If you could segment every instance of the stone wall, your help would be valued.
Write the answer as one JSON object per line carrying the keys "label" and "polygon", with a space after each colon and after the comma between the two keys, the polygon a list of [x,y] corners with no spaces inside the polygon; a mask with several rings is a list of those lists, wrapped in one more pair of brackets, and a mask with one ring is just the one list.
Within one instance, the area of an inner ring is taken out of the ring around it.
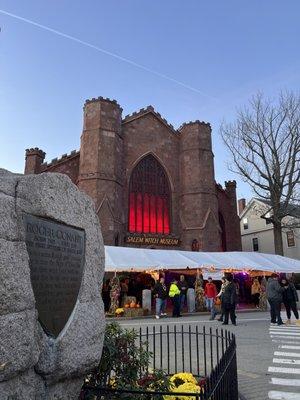
{"label": "stone wall", "polygon": [[[101,295],[101,288],[104,269],[104,248],[99,224],[92,201],[72,184],[69,178],[62,174],[17,175],[0,169],[0,349],[0,400],[12,399],[17,400],[49,399],[61,400],[76,399],[80,391],[84,375],[98,364],[101,354],[105,323]],[[56,339],[46,334],[39,323],[30,276],[29,256],[26,248],[24,214],[32,215],[45,218],[84,230],[86,236],[84,269],[80,289],[75,307],[64,328]]]}

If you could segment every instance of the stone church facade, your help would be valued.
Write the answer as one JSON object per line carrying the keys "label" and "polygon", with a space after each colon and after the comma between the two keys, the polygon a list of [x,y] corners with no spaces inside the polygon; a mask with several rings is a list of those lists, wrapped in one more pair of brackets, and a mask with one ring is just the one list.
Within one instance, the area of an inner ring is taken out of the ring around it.
{"label": "stone church facade", "polygon": [[177,130],[171,125],[151,106],[122,118],[122,109],[116,101],[100,97],[85,101],[84,118],[80,149],[53,160],[49,163],[45,163],[45,153],[37,148],[26,149],[25,174],[37,174],[45,172],[56,172],[68,175],[73,182],[93,199],[101,225],[105,244],[110,245],[162,248],[173,248],[198,251],[230,251],[241,250],[240,224],[237,212],[236,181],[225,182],[225,188],[215,182],[214,165],[211,138],[211,127],[209,123],[197,121],[185,123]]}

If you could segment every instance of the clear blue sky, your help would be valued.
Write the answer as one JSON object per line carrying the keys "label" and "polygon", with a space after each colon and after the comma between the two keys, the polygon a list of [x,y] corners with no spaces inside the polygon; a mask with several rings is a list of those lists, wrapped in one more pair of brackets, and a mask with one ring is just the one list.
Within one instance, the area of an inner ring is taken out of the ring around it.
{"label": "clear blue sky", "polygon": [[[124,110],[124,115],[151,104],[171,123],[177,127],[184,121],[198,119],[210,122],[213,128],[213,142],[215,157],[216,178],[222,185],[224,180],[237,178],[227,170],[226,162],[230,159],[219,137],[219,126],[222,119],[231,120],[234,116],[236,107],[245,103],[250,96],[260,90],[273,97],[282,89],[299,89],[300,77],[300,0],[253,0],[249,1],[233,0],[162,0],[84,0],[0,0],[0,9],[31,20],[116,54],[181,82],[197,90],[195,91],[120,60],[87,46],[0,13],[0,117],[0,166],[17,172],[23,172],[25,148],[38,146],[47,152],[47,161],[79,147],[82,124],[82,107],[85,99],[100,96],[116,98]],[[248,186],[238,180],[238,196],[252,197]]]}

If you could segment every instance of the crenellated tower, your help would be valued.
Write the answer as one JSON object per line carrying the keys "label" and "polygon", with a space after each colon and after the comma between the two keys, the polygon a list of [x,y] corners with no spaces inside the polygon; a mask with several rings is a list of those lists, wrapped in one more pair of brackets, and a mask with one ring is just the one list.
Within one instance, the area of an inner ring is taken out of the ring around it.
{"label": "crenellated tower", "polygon": [[121,124],[122,109],[116,101],[101,97],[85,101],[83,131],[81,138],[80,159],[78,183],[79,188],[90,196],[95,202],[96,210],[100,220],[105,243],[112,245],[118,244],[119,239],[122,235],[124,218],[123,213],[123,142]]}
{"label": "crenellated tower", "polygon": [[180,133],[180,182],[181,186],[180,201],[180,214],[182,229],[182,248],[186,250],[191,250],[192,243],[196,240],[199,244],[200,252],[203,248],[206,251],[216,251],[220,250],[220,238],[218,216],[218,203],[215,186],[214,165],[214,156],[212,151],[211,132],[211,128],[210,124],[204,122],[196,121],[183,124],[179,129]]}
{"label": "crenellated tower", "polygon": [[37,174],[41,172],[41,166],[45,158],[45,152],[40,149],[36,147],[37,148],[34,148],[26,149],[25,156],[25,166],[24,173],[27,174]]}

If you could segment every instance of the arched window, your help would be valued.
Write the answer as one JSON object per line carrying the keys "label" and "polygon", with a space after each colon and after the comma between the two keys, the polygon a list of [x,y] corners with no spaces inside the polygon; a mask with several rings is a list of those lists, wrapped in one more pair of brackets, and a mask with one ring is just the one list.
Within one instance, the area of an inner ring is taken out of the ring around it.
{"label": "arched window", "polygon": [[129,217],[128,230],[132,233],[145,233],[170,234],[170,192],[168,179],[163,168],[153,155],[148,155],[141,160],[134,169],[131,176],[129,186]]}

